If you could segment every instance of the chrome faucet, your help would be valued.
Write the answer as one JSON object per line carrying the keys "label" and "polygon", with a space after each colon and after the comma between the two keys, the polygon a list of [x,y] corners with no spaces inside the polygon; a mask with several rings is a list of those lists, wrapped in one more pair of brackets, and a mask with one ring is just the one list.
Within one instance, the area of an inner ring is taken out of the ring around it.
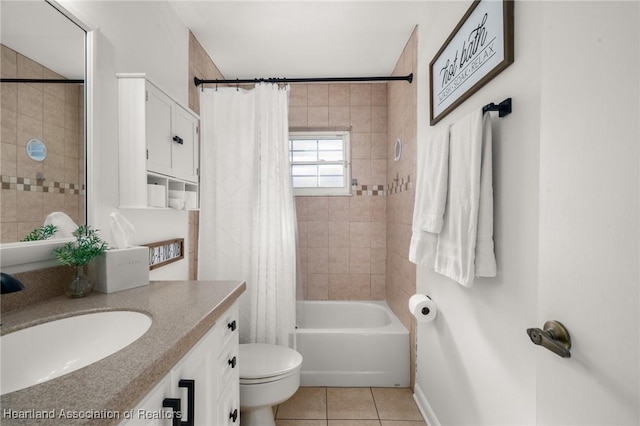
{"label": "chrome faucet", "polygon": [[4,294],[11,293],[23,290],[25,288],[23,284],[18,280],[12,276],[4,273],[0,273],[1,289],[0,294]]}

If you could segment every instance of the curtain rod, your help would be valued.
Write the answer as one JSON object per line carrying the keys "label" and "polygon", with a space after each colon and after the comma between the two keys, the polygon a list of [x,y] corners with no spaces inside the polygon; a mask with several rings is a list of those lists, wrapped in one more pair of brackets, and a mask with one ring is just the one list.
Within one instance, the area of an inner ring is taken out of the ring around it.
{"label": "curtain rod", "polygon": [[406,76],[372,77],[336,77],[314,78],[266,78],[244,79],[237,79],[205,80],[194,77],[194,82],[196,87],[202,84],[247,84],[264,82],[271,83],[302,83],[325,82],[355,82],[378,81],[406,81],[411,83],[413,79],[413,75],[412,73]]}
{"label": "curtain rod", "polygon": [[78,84],[84,84],[84,80],[78,79],[72,80],[74,79],[40,79],[18,78],[1,78],[0,83],[55,83]]}

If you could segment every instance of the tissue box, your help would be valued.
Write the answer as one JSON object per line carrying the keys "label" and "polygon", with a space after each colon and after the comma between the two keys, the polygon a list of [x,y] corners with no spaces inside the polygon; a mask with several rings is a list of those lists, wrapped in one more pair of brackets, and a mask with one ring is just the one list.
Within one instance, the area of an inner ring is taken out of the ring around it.
{"label": "tissue box", "polygon": [[111,293],[146,285],[149,283],[149,247],[129,247],[131,248],[107,250],[93,262],[93,266],[90,272],[91,278],[93,279],[96,290],[105,293]]}

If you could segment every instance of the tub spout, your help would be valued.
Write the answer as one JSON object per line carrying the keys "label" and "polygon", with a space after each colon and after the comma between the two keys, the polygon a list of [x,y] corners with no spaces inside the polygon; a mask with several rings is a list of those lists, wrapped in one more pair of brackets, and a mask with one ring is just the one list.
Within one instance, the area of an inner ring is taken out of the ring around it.
{"label": "tub spout", "polygon": [[4,294],[11,293],[23,290],[25,288],[23,284],[18,280],[10,275],[4,273],[0,273],[1,289],[0,294]]}

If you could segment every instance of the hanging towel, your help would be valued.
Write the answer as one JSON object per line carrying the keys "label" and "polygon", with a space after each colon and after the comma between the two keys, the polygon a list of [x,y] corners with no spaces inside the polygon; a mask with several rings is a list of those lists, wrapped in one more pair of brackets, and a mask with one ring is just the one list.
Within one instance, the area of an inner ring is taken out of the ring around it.
{"label": "hanging towel", "polygon": [[449,154],[449,186],[443,227],[438,237],[435,259],[435,271],[448,277],[465,286],[471,286],[475,276],[496,276],[496,269],[493,242],[493,215],[491,129],[490,114],[485,114],[479,109],[452,125],[450,129]]}
{"label": "hanging towel", "polygon": [[433,265],[437,238],[436,234],[441,231],[446,206],[449,168],[449,126],[442,125],[436,132],[433,138],[423,148],[418,150],[418,171],[416,183],[412,230],[412,235],[409,254],[409,260],[414,263],[422,265]]}

